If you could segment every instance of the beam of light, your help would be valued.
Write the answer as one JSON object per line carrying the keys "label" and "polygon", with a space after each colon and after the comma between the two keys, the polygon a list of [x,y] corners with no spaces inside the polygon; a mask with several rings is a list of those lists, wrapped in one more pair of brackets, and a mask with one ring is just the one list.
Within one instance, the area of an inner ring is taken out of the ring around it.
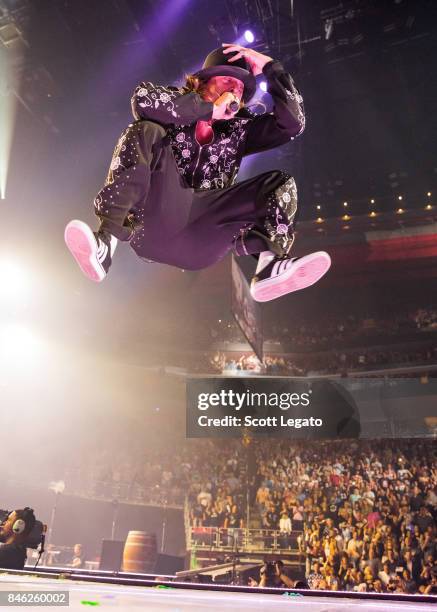
{"label": "beam of light", "polygon": [[24,365],[32,365],[38,361],[41,355],[42,347],[41,342],[38,337],[32,330],[20,324],[12,323],[0,328],[0,365],[7,368],[16,367],[20,368]]}
{"label": "beam of light", "polygon": [[12,260],[0,259],[0,302],[11,301],[22,301],[28,294],[30,290],[30,281],[28,276],[22,266],[18,263]]}
{"label": "beam of light", "polygon": [[102,76],[96,84],[95,80],[91,86],[93,97],[100,91],[105,91],[105,95],[117,93],[119,89],[119,82],[128,69],[130,74],[138,73],[137,81],[146,80],[153,80],[156,76],[156,59],[159,53],[167,47],[167,41],[171,39],[181,23],[184,14],[191,0],[168,0],[164,2],[156,3],[157,7],[152,14],[148,10],[144,15],[140,23],[136,24],[136,29],[138,33],[137,40],[132,43],[128,43],[118,45],[113,56],[109,60],[102,72]]}
{"label": "beam of light", "polygon": [[0,50],[0,199],[6,199],[6,186],[8,173],[10,153],[15,120],[16,100],[12,94],[14,89],[15,84],[13,81],[14,75],[6,59],[6,54],[4,50]]}

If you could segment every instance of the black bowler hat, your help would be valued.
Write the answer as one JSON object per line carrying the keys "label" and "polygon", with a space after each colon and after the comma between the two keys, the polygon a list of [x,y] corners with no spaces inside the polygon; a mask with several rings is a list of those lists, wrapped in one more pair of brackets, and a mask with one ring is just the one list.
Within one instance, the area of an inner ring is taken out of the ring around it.
{"label": "black bowler hat", "polygon": [[224,49],[220,47],[209,53],[205,60],[201,70],[195,73],[194,76],[205,81],[214,76],[231,76],[238,79],[244,83],[243,101],[247,103],[253,96],[256,90],[256,80],[247,61],[244,56],[233,62],[229,63],[228,59],[237,53],[236,52],[224,54]]}

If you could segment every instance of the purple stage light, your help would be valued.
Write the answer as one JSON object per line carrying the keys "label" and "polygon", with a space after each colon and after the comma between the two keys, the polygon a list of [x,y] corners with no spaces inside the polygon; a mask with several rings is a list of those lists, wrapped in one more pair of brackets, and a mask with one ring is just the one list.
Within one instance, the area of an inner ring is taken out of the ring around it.
{"label": "purple stage light", "polygon": [[267,90],[267,85],[266,81],[261,81],[259,85],[259,88],[264,92],[268,91]]}
{"label": "purple stage light", "polygon": [[103,90],[109,96],[119,89],[119,83],[128,70],[130,74],[138,73],[138,81],[142,78],[147,78],[147,71],[152,69],[157,60],[158,54],[166,49],[166,41],[170,39],[181,25],[184,15],[192,0],[168,0],[167,2],[157,3],[154,9],[146,11],[143,17],[137,24],[137,30],[139,34],[139,39],[131,44],[127,41],[122,45],[115,48],[113,57],[109,58],[103,72],[93,84],[92,89],[94,93]]}
{"label": "purple stage light", "polygon": [[255,39],[255,37],[252,31],[250,30],[246,30],[244,33],[244,37],[247,43],[253,43]]}

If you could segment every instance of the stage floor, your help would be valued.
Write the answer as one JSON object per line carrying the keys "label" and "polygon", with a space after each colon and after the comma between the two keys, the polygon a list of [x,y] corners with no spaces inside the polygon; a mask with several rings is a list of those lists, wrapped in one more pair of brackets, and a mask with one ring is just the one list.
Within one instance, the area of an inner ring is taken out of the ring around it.
{"label": "stage floor", "polygon": [[[118,607],[126,612],[137,610],[142,607],[149,611],[166,611],[177,612],[198,610],[199,611],[222,612],[226,610],[282,611],[301,610],[308,612],[350,612],[358,610],[362,612],[381,612],[388,610],[403,612],[421,612],[436,609],[435,604],[429,603],[374,601],[339,598],[318,597],[313,595],[295,596],[261,594],[218,592],[191,589],[152,587],[139,587],[75,581],[32,576],[20,576],[3,573],[0,577],[0,591],[46,591],[69,591],[69,606],[49,606],[52,608],[83,611],[84,607],[114,608]],[[24,606],[28,609],[41,610],[42,605]]]}

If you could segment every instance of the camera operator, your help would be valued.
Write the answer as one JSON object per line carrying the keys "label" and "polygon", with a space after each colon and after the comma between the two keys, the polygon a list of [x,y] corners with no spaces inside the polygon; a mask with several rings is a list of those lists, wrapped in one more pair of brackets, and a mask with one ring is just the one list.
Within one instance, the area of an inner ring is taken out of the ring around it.
{"label": "camera operator", "polygon": [[284,573],[284,563],[280,560],[273,562],[267,562],[260,568],[260,580],[258,584],[253,578],[250,578],[249,583],[250,586],[286,588],[295,588],[295,582]]}
{"label": "camera operator", "polygon": [[16,569],[20,570],[24,569],[27,554],[26,543],[28,537],[35,525],[35,517],[32,508],[26,508],[13,511],[6,518],[0,526],[0,542],[4,542],[0,547],[0,567],[7,569]]}

